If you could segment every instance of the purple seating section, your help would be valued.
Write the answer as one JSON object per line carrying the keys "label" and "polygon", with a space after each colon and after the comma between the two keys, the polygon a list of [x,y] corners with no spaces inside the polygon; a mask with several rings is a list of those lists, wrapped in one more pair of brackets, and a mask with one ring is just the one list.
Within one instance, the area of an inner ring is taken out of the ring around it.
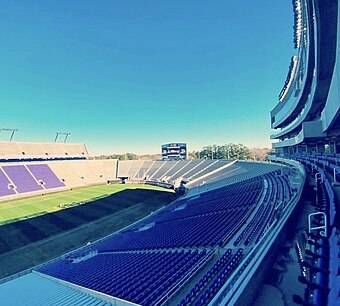
{"label": "purple seating section", "polygon": [[2,166],[2,168],[10,178],[16,187],[16,189],[19,193],[23,193],[27,192],[36,191],[43,189],[41,185],[40,186],[31,174],[30,174],[25,166],[21,165],[16,165],[18,166]]}
{"label": "purple seating section", "polygon": [[0,168],[0,196],[5,196],[15,194],[15,191],[12,189],[8,188],[8,184],[9,186],[10,182],[1,169]]}
{"label": "purple seating section", "polygon": [[[24,193],[46,189],[51,189],[66,186],[61,181],[54,173],[47,164],[34,164],[30,165],[5,165],[0,168],[0,197],[5,196],[12,195],[18,193]],[[14,188],[9,188],[9,184],[12,184],[13,182]]]}
{"label": "purple seating section", "polygon": [[27,165],[27,167],[34,176],[38,181],[43,181],[44,183],[44,187],[48,189],[51,188],[56,188],[66,186],[61,181],[54,173],[47,164],[34,164],[32,165]]}

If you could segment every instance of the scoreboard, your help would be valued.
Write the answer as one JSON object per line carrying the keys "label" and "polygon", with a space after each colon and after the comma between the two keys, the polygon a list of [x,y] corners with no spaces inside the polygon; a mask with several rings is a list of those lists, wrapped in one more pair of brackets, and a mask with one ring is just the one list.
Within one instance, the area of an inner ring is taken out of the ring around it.
{"label": "scoreboard", "polygon": [[162,159],[165,160],[186,160],[188,156],[187,155],[187,144],[185,143],[168,143],[170,144],[165,144],[161,146],[162,154]]}

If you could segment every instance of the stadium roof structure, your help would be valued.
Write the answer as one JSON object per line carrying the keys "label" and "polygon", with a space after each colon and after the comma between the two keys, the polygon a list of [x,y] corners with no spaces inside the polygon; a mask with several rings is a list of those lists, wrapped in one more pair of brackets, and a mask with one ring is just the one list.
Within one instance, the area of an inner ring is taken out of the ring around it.
{"label": "stadium roof structure", "polygon": [[282,154],[302,152],[324,152],[325,145],[329,145],[331,153],[340,153],[340,98],[339,94],[340,84],[339,74],[340,70],[340,14],[338,1],[330,0],[321,1],[311,0],[294,0],[294,45],[298,53],[292,57],[287,78],[279,97],[279,101],[271,112],[271,126],[273,130],[270,138],[278,141],[273,143],[273,147],[277,152]]}

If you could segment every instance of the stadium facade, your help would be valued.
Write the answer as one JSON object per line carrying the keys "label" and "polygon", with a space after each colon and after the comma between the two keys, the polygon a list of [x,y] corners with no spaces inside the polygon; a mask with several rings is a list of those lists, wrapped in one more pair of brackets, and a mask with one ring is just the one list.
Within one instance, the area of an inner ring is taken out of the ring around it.
{"label": "stadium facade", "polygon": [[295,160],[304,166],[309,177],[309,191],[312,195],[312,207],[305,206],[309,216],[304,216],[308,221],[307,242],[300,241],[299,252],[303,269],[298,280],[306,286],[303,296],[294,295],[294,302],[303,305],[340,305],[340,282],[339,269],[340,255],[339,248],[340,237],[339,233],[340,225],[340,193],[338,188],[340,180],[340,33],[340,7],[337,0],[293,0],[294,14],[294,46],[297,52],[291,59],[288,75],[282,90],[279,95],[279,101],[271,112],[271,126],[273,130],[270,138],[277,141],[272,144],[277,154],[272,160],[278,160],[281,156],[287,160]]}
{"label": "stadium facade", "polygon": [[271,126],[273,130],[270,138],[277,141],[272,144],[277,153],[288,154],[302,152],[325,152],[325,145],[329,146],[326,150],[332,153],[340,153],[340,54],[339,50],[340,46],[340,19],[338,1],[334,0],[321,1],[301,0],[293,0],[294,12],[294,46],[296,50],[296,54],[292,56],[287,78],[280,93],[278,103],[271,112]]}

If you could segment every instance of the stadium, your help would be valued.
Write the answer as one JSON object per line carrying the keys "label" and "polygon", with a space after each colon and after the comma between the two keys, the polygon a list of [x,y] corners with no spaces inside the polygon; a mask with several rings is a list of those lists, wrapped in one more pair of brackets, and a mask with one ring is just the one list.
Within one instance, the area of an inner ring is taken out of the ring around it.
{"label": "stadium", "polygon": [[2,305],[226,305],[340,305],[340,165],[340,82],[338,76],[340,72],[340,7],[337,0],[293,0],[295,54],[291,59],[288,75],[276,105],[270,113],[274,153],[262,162],[222,159],[188,159],[186,143],[162,145],[162,158],[158,160],[142,160],[92,159],[84,143],[52,142],[17,142],[12,140],[0,142],[0,296]]}

